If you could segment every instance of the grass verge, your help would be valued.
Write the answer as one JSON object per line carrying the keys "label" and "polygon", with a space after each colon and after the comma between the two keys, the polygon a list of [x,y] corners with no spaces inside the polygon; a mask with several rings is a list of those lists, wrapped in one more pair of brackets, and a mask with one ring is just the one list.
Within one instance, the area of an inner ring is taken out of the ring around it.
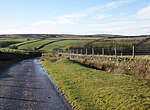
{"label": "grass verge", "polygon": [[85,67],[80,65],[76,63],[74,63],[66,59],[63,59],[59,57],[42,56],[41,61],[44,66],[53,79],[57,86],[62,92],[71,104],[75,110],[113,110],[111,109],[120,110],[146,110],[150,109],[150,82],[149,80],[139,79],[135,77],[124,75],[112,74],[108,74],[105,72]]}

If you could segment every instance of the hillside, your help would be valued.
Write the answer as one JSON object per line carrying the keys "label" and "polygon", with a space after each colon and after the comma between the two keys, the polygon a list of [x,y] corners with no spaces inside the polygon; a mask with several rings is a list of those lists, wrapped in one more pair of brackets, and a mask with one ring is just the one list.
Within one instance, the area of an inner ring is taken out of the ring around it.
{"label": "hillside", "polygon": [[118,35],[106,34],[102,34],[88,35],[80,35],[66,34],[10,34],[12,35],[8,34],[4,34],[6,35],[0,35],[0,38],[45,38],[43,39],[50,38],[130,38],[134,37],[132,38],[137,37],[150,37],[150,35],[146,35],[132,36],[128,36]]}

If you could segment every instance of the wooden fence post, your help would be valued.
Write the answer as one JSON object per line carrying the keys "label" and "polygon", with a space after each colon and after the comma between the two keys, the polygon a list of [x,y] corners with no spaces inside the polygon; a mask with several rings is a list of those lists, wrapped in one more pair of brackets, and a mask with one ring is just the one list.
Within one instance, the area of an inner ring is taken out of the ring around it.
{"label": "wooden fence post", "polygon": [[76,50],[76,54],[78,54],[79,53],[77,48]]}
{"label": "wooden fence post", "polygon": [[86,51],[86,56],[88,53],[87,52],[87,48]]}
{"label": "wooden fence post", "polygon": [[92,55],[94,55],[94,48],[92,48]]}
{"label": "wooden fence post", "polygon": [[106,54],[104,52],[104,48],[102,48],[102,55]]}
{"label": "wooden fence post", "polygon": [[135,57],[135,47],[133,45],[132,50],[132,55],[134,59]]}
{"label": "wooden fence post", "polygon": [[117,47],[115,47],[115,57],[117,57]]}
{"label": "wooden fence post", "polygon": [[121,51],[121,56],[123,56],[123,53]]}
{"label": "wooden fence post", "polygon": [[81,48],[81,55],[83,53]]}

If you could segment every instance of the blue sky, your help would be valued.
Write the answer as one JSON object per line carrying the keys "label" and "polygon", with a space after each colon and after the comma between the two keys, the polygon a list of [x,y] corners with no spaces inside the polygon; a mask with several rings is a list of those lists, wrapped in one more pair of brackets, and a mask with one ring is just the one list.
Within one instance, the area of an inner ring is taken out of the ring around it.
{"label": "blue sky", "polygon": [[112,34],[133,35],[146,34],[150,34],[150,0],[0,0],[0,34],[32,34],[36,33],[37,34]]}

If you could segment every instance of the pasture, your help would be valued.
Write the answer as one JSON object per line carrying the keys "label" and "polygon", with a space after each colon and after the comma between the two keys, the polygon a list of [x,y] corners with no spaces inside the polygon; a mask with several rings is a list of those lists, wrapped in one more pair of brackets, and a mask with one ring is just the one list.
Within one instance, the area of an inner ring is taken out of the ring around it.
{"label": "pasture", "polygon": [[18,47],[18,49],[25,50],[34,50],[32,51],[37,50],[41,47],[41,46],[51,42],[55,40],[40,40],[38,41],[30,42],[25,44]]}
{"label": "pasture", "polygon": [[143,55],[150,54],[150,48],[149,50],[150,44],[150,39],[147,37],[139,37],[115,38],[117,37],[111,38],[92,38],[81,38],[75,39],[63,38],[59,37],[61,38],[47,38],[43,39],[39,38],[31,38],[33,39],[25,38],[6,38],[8,39],[1,38],[0,40],[0,44],[1,48],[7,48],[20,50],[29,51],[36,51],[49,52],[53,52],[57,50],[63,51],[74,50],[74,53],[76,53],[76,50],[81,51],[81,49],[84,51],[82,51],[85,55],[86,51],[85,53],[86,48],[89,51],[86,53],[91,54],[92,52],[92,48],[94,49],[94,53],[97,54],[102,54],[102,49],[104,49],[104,54],[109,55],[114,55],[115,51],[115,48],[117,48],[117,54],[120,55],[131,55],[132,53],[132,47],[135,46],[135,53],[138,55]]}
{"label": "pasture", "polygon": [[20,43],[26,41],[28,39],[22,38],[17,39],[13,38],[0,38],[0,48],[9,46],[10,45]]}
{"label": "pasture", "polygon": [[91,40],[79,39],[77,40],[62,40],[51,44],[47,45],[40,50],[49,51],[53,51],[54,49],[58,49],[65,50],[69,48],[70,47],[82,47],[88,43],[89,42],[94,41],[90,39]]}
{"label": "pasture", "polygon": [[47,56],[42,56],[40,59],[42,63],[46,69],[49,74],[50,74],[57,86],[65,96],[71,104],[72,105],[74,110],[106,110],[116,109],[119,110],[131,110],[133,109],[148,110],[150,106],[150,85],[149,80],[140,79],[140,78],[132,76],[121,74],[109,73],[91,68],[87,66],[81,65],[81,64],[70,61],[64,56],[50,55],[45,55]]}

